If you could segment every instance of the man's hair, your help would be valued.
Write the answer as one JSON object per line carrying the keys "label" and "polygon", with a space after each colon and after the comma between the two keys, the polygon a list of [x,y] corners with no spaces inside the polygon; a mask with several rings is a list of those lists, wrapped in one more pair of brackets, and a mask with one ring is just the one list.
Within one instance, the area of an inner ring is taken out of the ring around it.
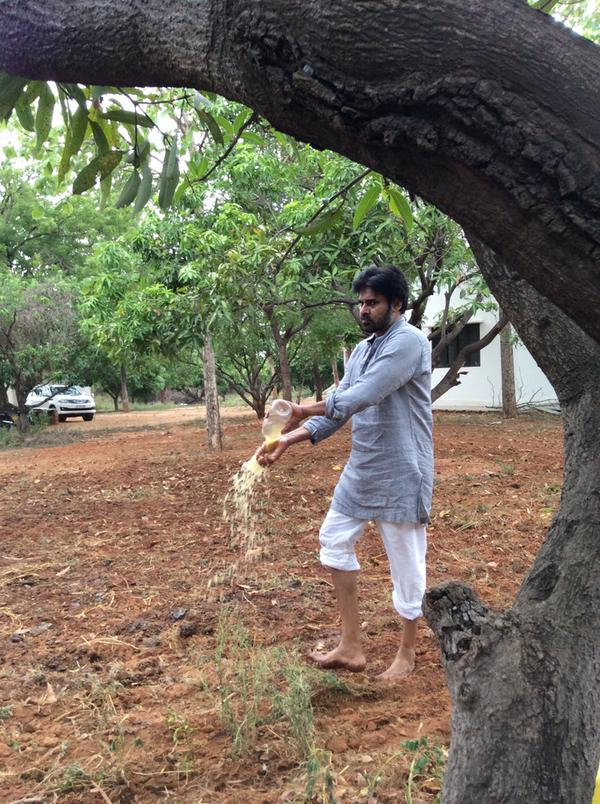
{"label": "man's hair", "polygon": [[355,278],[352,284],[352,289],[356,294],[367,288],[383,295],[390,305],[396,300],[400,300],[401,304],[400,312],[405,312],[408,302],[408,286],[404,276],[397,266],[390,264],[380,266],[371,265],[361,271]]}

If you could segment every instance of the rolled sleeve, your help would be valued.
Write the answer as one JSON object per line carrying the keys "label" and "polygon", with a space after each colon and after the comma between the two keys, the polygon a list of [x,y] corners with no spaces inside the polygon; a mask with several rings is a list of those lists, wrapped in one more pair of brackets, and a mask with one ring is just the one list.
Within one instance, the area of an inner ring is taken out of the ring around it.
{"label": "rolled sleeve", "polygon": [[311,444],[315,444],[327,438],[337,432],[344,423],[343,421],[335,421],[325,416],[317,416],[309,419],[301,425],[310,433]]}

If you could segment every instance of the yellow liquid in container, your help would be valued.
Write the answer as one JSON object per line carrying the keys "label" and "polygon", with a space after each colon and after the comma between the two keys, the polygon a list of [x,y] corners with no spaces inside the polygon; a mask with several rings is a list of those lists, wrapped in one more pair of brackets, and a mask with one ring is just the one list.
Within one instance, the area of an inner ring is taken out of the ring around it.
{"label": "yellow liquid in container", "polygon": [[279,439],[283,430],[289,422],[292,412],[292,407],[290,403],[284,400],[277,399],[272,403],[269,416],[263,420],[262,431],[266,446],[273,446]]}
{"label": "yellow liquid in container", "polygon": [[264,441],[267,447],[274,446],[278,441],[281,435],[284,424],[279,422],[270,423],[269,420],[266,420],[263,430]]}

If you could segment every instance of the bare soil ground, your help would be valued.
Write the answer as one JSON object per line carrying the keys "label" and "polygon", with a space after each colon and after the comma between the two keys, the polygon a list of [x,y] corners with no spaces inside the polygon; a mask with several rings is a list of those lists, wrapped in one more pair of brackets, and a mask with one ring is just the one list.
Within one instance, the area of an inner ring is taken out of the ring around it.
{"label": "bare soil ground", "polygon": [[[243,411],[225,411],[226,448],[221,455],[208,453],[199,409],[182,408],[167,412],[98,415],[93,423],[70,422],[47,429],[40,437],[47,444],[0,452],[0,800],[40,802],[265,802],[294,801],[405,802],[409,790],[413,803],[437,801],[449,731],[449,701],[437,646],[424,621],[420,626],[416,672],[397,685],[381,687],[373,679],[392,659],[398,640],[398,622],[391,606],[387,562],[375,530],[369,529],[360,548],[363,630],[370,661],[365,674],[324,673],[310,667],[303,657],[316,643],[332,644],[339,629],[330,581],[317,562],[317,531],[349,448],[349,433],[342,433],[317,447],[303,444],[286,455],[263,482],[257,529],[262,547],[247,561],[221,513],[231,477],[259,443],[259,424]],[[560,494],[562,451],[559,419],[533,414],[508,422],[492,414],[443,414],[436,420],[437,476],[428,560],[429,586],[451,579],[466,581],[493,608],[508,607],[543,538]]]}

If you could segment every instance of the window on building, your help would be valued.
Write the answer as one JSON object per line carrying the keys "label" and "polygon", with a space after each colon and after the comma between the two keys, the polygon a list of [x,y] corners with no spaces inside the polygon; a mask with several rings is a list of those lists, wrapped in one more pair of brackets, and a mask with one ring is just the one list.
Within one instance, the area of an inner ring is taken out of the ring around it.
{"label": "window on building", "polygon": [[[480,324],[467,324],[455,339],[444,348],[439,356],[436,367],[439,368],[446,368],[451,366],[460,351],[467,345],[479,341],[480,337]],[[476,350],[468,355],[464,365],[467,367],[473,367],[480,366],[480,351]],[[440,336],[434,336],[431,347],[435,348],[440,340]]]}

